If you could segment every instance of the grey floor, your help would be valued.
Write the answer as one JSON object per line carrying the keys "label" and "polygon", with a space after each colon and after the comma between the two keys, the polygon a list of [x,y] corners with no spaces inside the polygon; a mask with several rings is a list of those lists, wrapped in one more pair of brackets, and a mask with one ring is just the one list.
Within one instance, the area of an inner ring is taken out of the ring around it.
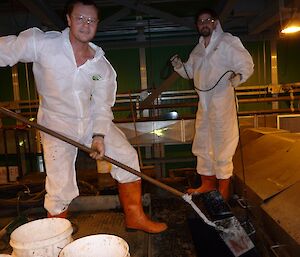
{"label": "grey floor", "polygon": [[[139,231],[128,232],[125,230],[124,215],[121,209],[111,210],[71,212],[69,219],[73,225],[74,231],[72,236],[74,240],[90,235],[101,234],[110,234],[118,236],[124,239],[128,244],[131,257],[188,257],[196,256],[191,236],[186,222],[185,213],[185,208],[182,208],[180,199],[170,198],[166,198],[162,199],[154,197],[151,201],[151,207],[146,205],[145,210],[149,216],[158,221],[163,221],[167,223],[169,227],[167,231],[159,234],[150,234]],[[11,254],[12,250],[8,243],[10,238],[7,236],[0,239],[0,254]],[[45,217],[45,213],[37,210],[34,214],[29,215],[31,220]],[[9,222],[10,218],[0,219],[0,227]]]}
{"label": "grey floor", "polygon": [[[80,211],[72,210],[69,218],[73,225],[74,230],[73,237],[75,240],[86,236],[97,234],[111,234],[116,235],[124,239],[128,244],[131,257],[205,257],[209,256],[204,251],[199,253],[199,247],[206,246],[200,241],[195,248],[190,225],[188,221],[191,213],[195,214],[192,208],[184,201],[180,198],[169,193],[159,188],[143,182],[143,187],[144,193],[150,195],[150,201],[144,208],[146,213],[153,219],[157,221],[165,221],[168,225],[168,230],[159,234],[149,234],[139,231],[129,232],[125,230],[124,215],[120,208],[105,210],[86,210]],[[10,254],[12,250],[8,243],[10,237],[4,236],[0,241],[0,253]],[[45,217],[46,211],[41,207],[34,209],[29,216],[31,220]],[[181,191],[185,191],[187,185],[181,183],[171,183],[170,185]],[[9,222],[13,217],[0,218],[0,229]],[[116,190],[112,190],[111,194],[113,198],[117,199]],[[195,231],[197,233],[205,235],[205,231]],[[91,191],[93,188],[85,188],[86,191]],[[99,198],[103,198],[100,194]]]}

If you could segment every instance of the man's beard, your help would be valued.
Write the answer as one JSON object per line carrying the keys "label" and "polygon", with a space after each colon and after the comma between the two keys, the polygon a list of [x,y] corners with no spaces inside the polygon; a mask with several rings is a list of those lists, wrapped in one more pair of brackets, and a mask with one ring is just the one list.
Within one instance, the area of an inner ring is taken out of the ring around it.
{"label": "man's beard", "polygon": [[211,29],[207,27],[203,27],[199,32],[201,36],[205,37],[209,37],[212,33],[212,30]]}

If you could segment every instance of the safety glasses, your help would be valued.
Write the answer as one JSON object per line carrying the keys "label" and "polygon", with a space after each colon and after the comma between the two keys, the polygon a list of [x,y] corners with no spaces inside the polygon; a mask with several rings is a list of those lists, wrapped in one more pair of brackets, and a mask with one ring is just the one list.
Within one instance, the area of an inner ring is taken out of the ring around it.
{"label": "safety glasses", "polygon": [[82,15],[77,16],[73,15],[72,16],[72,17],[77,24],[86,24],[93,25],[97,24],[99,20],[95,18],[87,17],[86,17]]}
{"label": "safety glasses", "polygon": [[197,22],[198,25],[211,24],[215,22],[216,21],[212,18],[209,18],[205,19],[198,19]]}

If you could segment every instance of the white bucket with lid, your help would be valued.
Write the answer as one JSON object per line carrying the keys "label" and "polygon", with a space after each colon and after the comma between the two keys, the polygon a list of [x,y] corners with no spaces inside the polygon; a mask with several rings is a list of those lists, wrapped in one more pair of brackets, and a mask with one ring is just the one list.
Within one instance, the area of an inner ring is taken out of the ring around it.
{"label": "white bucket with lid", "polygon": [[61,218],[46,218],[33,221],[25,224],[19,227],[12,232],[10,239],[10,244],[13,248],[12,257],[58,257],[60,251],[68,244],[73,241],[72,236],[73,229],[71,224],[69,220]]}
{"label": "white bucket with lid", "polygon": [[104,234],[100,234],[94,235],[84,237],[76,240],[69,244],[60,252],[59,257],[130,257],[129,251],[129,247],[126,241],[119,237],[114,235]]}

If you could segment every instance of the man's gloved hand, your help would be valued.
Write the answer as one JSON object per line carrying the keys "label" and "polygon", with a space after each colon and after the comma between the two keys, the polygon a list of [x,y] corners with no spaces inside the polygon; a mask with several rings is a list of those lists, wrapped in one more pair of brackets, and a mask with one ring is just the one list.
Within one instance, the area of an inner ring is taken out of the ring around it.
{"label": "man's gloved hand", "polygon": [[181,68],[183,64],[182,61],[178,55],[179,54],[176,54],[170,58],[170,61],[172,65],[175,69],[179,69]]}
{"label": "man's gloved hand", "polygon": [[231,84],[231,86],[236,87],[241,84],[242,75],[239,73],[232,73],[232,74],[229,79]]}
{"label": "man's gloved hand", "polygon": [[90,157],[94,159],[99,160],[104,156],[105,150],[104,141],[104,137],[102,136],[94,136],[93,138],[91,148],[96,151],[91,153],[90,152]]}

